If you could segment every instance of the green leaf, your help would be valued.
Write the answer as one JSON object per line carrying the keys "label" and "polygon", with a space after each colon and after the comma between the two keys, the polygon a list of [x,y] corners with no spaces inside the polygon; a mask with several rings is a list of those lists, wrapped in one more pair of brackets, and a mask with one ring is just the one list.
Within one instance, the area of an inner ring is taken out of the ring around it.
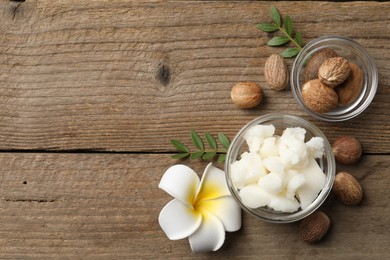
{"label": "green leaf", "polygon": [[201,157],[202,157],[202,156],[204,153],[204,151],[199,151],[194,153],[193,152],[190,156],[190,159],[193,160],[197,159]]}
{"label": "green leaf", "polygon": [[289,48],[280,53],[281,56],[285,58],[290,58],[295,56],[301,51],[297,48]]}
{"label": "green leaf", "polygon": [[279,28],[280,26],[281,28],[281,17],[278,11],[275,7],[276,6],[271,6],[270,11],[271,16],[273,20]]}
{"label": "green leaf", "polygon": [[205,153],[202,157],[202,159],[207,160],[213,158],[216,154],[216,152],[209,152]]}
{"label": "green leaf", "polygon": [[182,159],[188,156],[190,154],[188,153],[177,153],[179,154],[172,155],[171,158],[178,159]]}
{"label": "green leaf", "polygon": [[192,141],[195,146],[202,151],[204,151],[204,147],[203,142],[198,134],[192,129],[191,128],[191,133],[190,133]]}
{"label": "green leaf", "polygon": [[297,33],[296,31],[295,38],[295,39],[298,44],[298,45],[302,47],[303,45],[301,34],[299,31]]}
{"label": "green leaf", "polygon": [[189,153],[189,148],[179,141],[175,139],[174,139],[170,140],[170,141],[175,148],[180,151],[187,153]]}
{"label": "green leaf", "polygon": [[278,30],[278,28],[275,24],[265,23],[261,23],[256,25],[256,28],[265,32],[274,32]]}
{"label": "green leaf", "polygon": [[208,132],[205,133],[205,138],[210,147],[211,147],[216,150],[217,150],[217,144],[215,138]]}
{"label": "green leaf", "polygon": [[224,148],[228,149],[230,145],[230,142],[228,138],[222,133],[218,133],[218,138],[220,142],[223,146]]}
{"label": "green leaf", "polygon": [[272,46],[280,46],[285,44],[289,42],[291,40],[287,37],[283,36],[276,36],[274,37],[270,40],[268,41],[267,45]]}
{"label": "green leaf", "polygon": [[287,15],[284,21],[284,26],[286,31],[289,36],[292,36],[293,30],[292,21],[290,17],[288,16]]}
{"label": "green leaf", "polygon": [[218,158],[217,162],[220,163],[224,162],[226,158],[226,154],[220,154],[218,157]]}

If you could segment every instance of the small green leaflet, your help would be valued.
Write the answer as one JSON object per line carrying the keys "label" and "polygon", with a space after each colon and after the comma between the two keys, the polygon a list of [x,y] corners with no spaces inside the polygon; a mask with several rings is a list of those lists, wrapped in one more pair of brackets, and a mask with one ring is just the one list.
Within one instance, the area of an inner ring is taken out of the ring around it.
{"label": "small green leaflet", "polygon": [[215,152],[209,152],[205,153],[202,157],[202,159],[207,160],[208,160],[214,157],[217,153]]}
{"label": "small green leaflet", "polygon": [[298,48],[289,48],[280,53],[281,56],[285,58],[288,58],[296,56],[300,51]]}
{"label": "small green leaflet", "polygon": [[218,158],[217,162],[220,163],[224,162],[226,158],[226,154],[220,154],[218,157]]}
{"label": "small green leaflet", "polygon": [[273,46],[280,46],[285,44],[289,42],[291,40],[287,37],[281,36],[276,36],[274,37],[266,43],[268,44],[266,45]]}
{"label": "small green leaflet", "polygon": [[268,23],[259,23],[261,24],[257,24],[256,27],[260,30],[264,31],[265,32],[271,32],[269,33],[277,31],[279,29],[276,25]]}
{"label": "small green leaflet", "polygon": [[176,159],[182,159],[190,155],[188,154],[190,153],[177,153],[179,154],[172,155],[171,158]]}
{"label": "small green leaflet", "polygon": [[193,144],[199,149],[203,151],[204,149],[204,147],[203,142],[198,134],[192,129],[191,129],[190,133]]}
{"label": "small green leaflet", "polygon": [[284,22],[284,26],[286,31],[289,36],[292,36],[293,30],[291,18],[288,16],[287,15]]}
{"label": "small green leaflet", "polygon": [[301,46],[303,46],[302,37],[301,38],[301,34],[298,30],[298,32],[296,32],[295,37],[296,42]]}
{"label": "small green leaflet", "polygon": [[205,138],[207,142],[210,147],[216,150],[217,148],[217,144],[215,138],[208,132],[205,133]]}
{"label": "small green leaflet", "polygon": [[281,27],[281,17],[278,11],[275,7],[276,6],[272,6],[271,5],[270,12],[272,19],[278,27]]}
{"label": "small green leaflet", "polygon": [[205,151],[197,151],[199,152],[195,152],[190,155],[190,159],[194,160],[199,158],[203,156],[204,152]]}
{"label": "small green leaflet", "polygon": [[175,139],[172,139],[171,142],[174,147],[178,150],[186,153],[189,153],[190,149],[189,151],[189,148],[179,141]]}
{"label": "small green leaflet", "polygon": [[226,150],[227,149],[228,149],[230,145],[230,142],[228,138],[222,133],[218,133],[218,138],[220,142]]}

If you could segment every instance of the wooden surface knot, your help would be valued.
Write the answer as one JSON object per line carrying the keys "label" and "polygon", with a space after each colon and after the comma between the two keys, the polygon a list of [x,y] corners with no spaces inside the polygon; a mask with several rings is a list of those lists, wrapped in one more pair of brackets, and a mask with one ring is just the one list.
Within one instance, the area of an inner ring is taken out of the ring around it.
{"label": "wooden surface knot", "polygon": [[12,13],[13,20],[15,20],[16,14],[17,14],[19,9],[21,6],[25,1],[26,0],[8,0],[12,3],[10,4],[13,4],[12,11],[13,15]]}
{"label": "wooden surface knot", "polygon": [[169,84],[171,76],[170,68],[169,68],[167,60],[163,60],[159,65],[158,70],[157,68],[157,73],[156,77],[159,82],[163,85],[166,86]]}

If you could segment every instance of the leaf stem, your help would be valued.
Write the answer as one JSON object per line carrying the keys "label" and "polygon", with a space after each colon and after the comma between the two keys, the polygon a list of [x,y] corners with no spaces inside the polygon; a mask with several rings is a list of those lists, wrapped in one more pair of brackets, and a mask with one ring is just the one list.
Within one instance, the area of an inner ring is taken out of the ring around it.
{"label": "leaf stem", "polygon": [[278,28],[285,36],[289,38],[292,43],[297,46],[297,47],[300,51],[302,48],[295,39],[294,39],[289,35],[285,29],[281,27],[276,24],[273,24],[278,27]]}
{"label": "leaf stem", "polygon": [[210,150],[204,149],[206,150],[191,151],[188,153],[191,154],[198,152],[202,152],[201,151],[205,153],[216,152],[214,153],[221,154],[227,154],[227,150],[218,150],[220,149],[214,150]]}

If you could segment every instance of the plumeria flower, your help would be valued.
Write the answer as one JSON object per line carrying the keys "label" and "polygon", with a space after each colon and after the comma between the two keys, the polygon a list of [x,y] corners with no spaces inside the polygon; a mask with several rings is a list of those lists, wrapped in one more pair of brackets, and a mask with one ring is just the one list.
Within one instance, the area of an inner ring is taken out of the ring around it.
{"label": "plumeria flower", "polygon": [[239,230],[241,226],[241,210],[239,206],[230,194],[223,171],[215,167],[210,163],[205,170],[201,182],[195,172],[190,168],[184,165],[175,165],[169,168],[164,174],[160,182],[159,187],[174,197],[161,211],[158,219],[161,227],[170,240],[176,240],[188,237],[191,248],[193,252],[199,252],[216,251],[223,245],[225,238],[225,231],[231,232]]}

